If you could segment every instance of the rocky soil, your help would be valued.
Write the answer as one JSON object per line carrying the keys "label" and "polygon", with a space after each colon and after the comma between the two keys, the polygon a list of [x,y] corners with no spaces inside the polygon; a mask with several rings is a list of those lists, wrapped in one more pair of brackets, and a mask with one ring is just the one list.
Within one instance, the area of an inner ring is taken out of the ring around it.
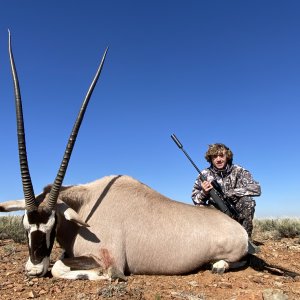
{"label": "rocky soil", "polygon": [[[94,299],[149,299],[153,300],[170,299],[185,299],[189,300],[204,299],[247,299],[259,300],[282,299],[300,299],[300,277],[293,274],[283,273],[282,268],[295,272],[300,273],[300,246],[299,239],[285,239],[280,241],[259,241],[261,250],[257,257],[274,266],[268,269],[256,266],[252,267],[248,266],[242,269],[228,272],[222,275],[212,274],[209,270],[204,268],[197,273],[180,276],[148,276],[140,275],[128,276],[128,282],[102,282],[79,280],[74,281],[54,279],[49,271],[46,277],[30,279],[24,275],[24,264],[28,258],[27,245],[15,243],[11,240],[0,240],[0,299],[71,299],[75,300]],[[52,257],[52,263],[59,256],[61,249],[55,244]]]}

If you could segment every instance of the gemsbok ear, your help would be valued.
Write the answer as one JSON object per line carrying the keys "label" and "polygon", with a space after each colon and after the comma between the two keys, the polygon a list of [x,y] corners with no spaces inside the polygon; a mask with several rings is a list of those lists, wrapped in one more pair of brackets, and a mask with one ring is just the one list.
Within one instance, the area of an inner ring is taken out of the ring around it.
{"label": "gemsbok ear", "polygon": [[68,220],[77,224],[85,227],[89,227],[89,225],[81,219],[81,218],[77,213],[76,211],[71,208],[65,203],[61,201],[58,200],[57,205],[57,212],[63,214],[66,220]]}
{"label": "gemsbok ear", "polygon": [[22,199],[18,200],[13,200],[0,203],[0,212],[5,212],[20,211],[25,210],[25,199]]}

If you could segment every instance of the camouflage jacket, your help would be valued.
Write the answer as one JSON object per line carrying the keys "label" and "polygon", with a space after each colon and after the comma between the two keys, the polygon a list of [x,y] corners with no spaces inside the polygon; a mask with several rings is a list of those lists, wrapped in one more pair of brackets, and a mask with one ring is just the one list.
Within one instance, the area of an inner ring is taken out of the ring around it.
{"label": "camouflage jacket", "polygon": [[[227,166],[225,170],[220,171],[212,167],[205,169],[200,172],[207,178],[207,182],[208,181],[216,180],[217,181],[226,197],[234,203],[238,201],[238,199],[244,196],[259,196],[261,192],[260,184],[254,180],[250,172],[242,167],[241,166],[232,164]],[[192,199],[195,205],[205,205],[209,204],[210,199],[209,195],[205,194],[201,187],[201,182],[199,176],[198,176],[194,184],[192,192]]]}

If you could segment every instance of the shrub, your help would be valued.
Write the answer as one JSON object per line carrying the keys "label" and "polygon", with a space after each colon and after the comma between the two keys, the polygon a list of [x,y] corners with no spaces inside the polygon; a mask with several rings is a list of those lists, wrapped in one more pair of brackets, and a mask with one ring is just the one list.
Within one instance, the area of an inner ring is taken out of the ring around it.
{"label": "shrub", "polygon": [[277,228],[278,233],[280,238],[292,238],[299,237],[300,233],[300,224],[299,220],[289,219],[281,219],[283,220],[279,220]]}
{"label": "shrub", "polygon": [[277,218],[279,219],[265,219],[257,220],[259,219],[254,220],[254,237],[272,238],[276,239],[287,238],[296,238],[300,236],[300,219],[294,218],[281,218],[283,219]]}
{"label": "shrub", "polygon": [[26,241],[26,238],[22,224],[22,217],[20,216],[1,216],[0,219],[0,239],[12,239],[16,242],[23,243]]}

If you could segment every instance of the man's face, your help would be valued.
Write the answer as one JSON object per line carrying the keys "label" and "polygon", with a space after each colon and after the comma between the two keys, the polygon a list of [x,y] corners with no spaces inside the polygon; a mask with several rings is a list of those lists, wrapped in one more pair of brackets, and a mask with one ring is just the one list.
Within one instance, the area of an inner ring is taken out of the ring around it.
{"label": "man's face", "polygon": [[218,155],[212,156],[212,163],[215,168],[220,169],[224,169],[226,165],[228,160],[226,154],[225,155],[225,150],[218,152]]}

